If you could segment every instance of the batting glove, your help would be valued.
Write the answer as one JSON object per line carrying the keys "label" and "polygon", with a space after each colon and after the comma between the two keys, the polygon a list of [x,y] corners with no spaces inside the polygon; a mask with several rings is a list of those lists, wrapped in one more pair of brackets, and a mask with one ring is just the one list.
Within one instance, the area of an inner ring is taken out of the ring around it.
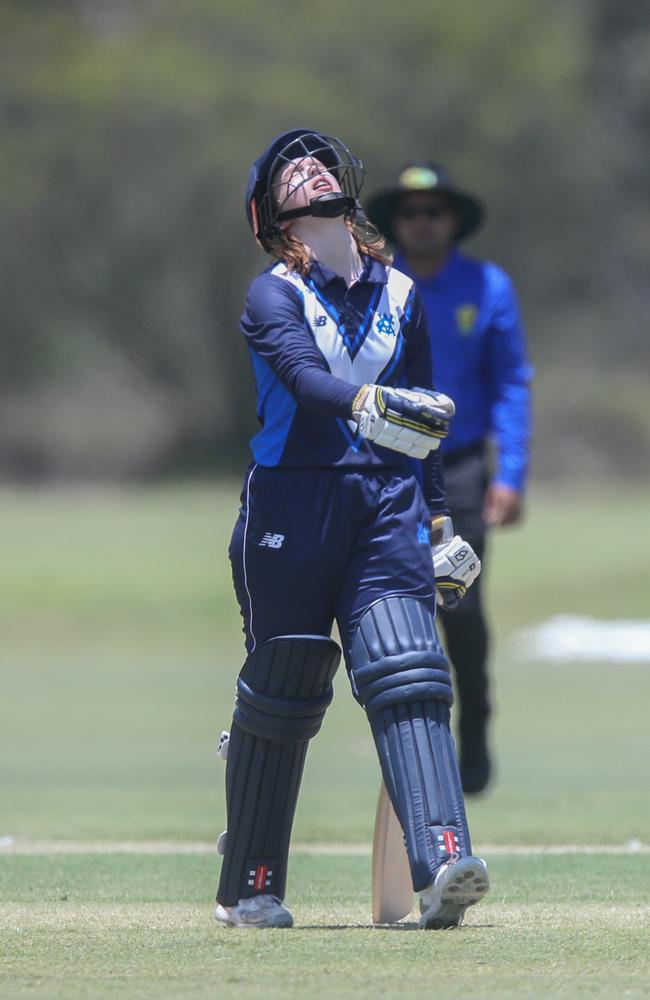
{"label": "batting glove", "polygon": [[436,581],[436,602],[446,610],[453,611],[481,572],[481,562],[469,543],[453,533],[452,519],[446,515],[433,519],[431,533],[434,570]]}
{"label": "batting glove", "polygon": [[353,416],[363,436],[379,445],[422,460],[432,451],[438,448],[441,440],[447,436],[451,419],[456,411],[453,401],[444,394],[419,388],[409,389],[386,387],[369,384],[361,387],[352,405]]}

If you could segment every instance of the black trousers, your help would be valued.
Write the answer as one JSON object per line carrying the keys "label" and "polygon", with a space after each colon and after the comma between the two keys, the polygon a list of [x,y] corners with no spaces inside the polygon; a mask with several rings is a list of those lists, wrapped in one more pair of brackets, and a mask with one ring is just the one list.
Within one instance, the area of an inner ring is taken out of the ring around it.
{"label": "black trousers", "polygon": [[489,477],[488,463],[485,449],[481,446],[444,457],[444,472],[448,506],[453,519],[454,531],[470,543],[482,561],[482,572],[454,612],[440,612],[439,619],[442,625],[448,654],[455,675],[456,710],[461,746],[464,739],[471,739],[472,732],[483,727],[490,714],[489,681],[488,669],[489,633],[483,606],[483,590],[485,577],[486,529],[482,514]]}

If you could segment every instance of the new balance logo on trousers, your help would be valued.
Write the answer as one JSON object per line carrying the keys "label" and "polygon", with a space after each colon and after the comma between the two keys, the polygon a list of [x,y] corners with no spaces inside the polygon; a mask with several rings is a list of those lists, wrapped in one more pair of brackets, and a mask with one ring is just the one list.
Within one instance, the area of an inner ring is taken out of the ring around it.
{"label": "new balance logo on trousers", "polygon": [[259,547],[267,547],[275,549],[278,549],[282,547],[285,537],[283,534],[266,532],[259,543]]}

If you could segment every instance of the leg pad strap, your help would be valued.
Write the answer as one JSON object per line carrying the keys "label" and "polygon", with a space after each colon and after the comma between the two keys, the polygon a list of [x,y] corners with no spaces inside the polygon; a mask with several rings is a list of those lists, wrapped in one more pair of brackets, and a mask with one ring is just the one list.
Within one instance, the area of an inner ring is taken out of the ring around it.
{"label": "leg pad strap", "polygon": [[310,739],[318,732],[333,695],[331,680],[338,664],[341,650],[333,640],[323,637],[301,636],[282,636],[264,643],[248,656],[239,677],[237,687],[237,700],[234,719],[241,729],[255,736],[278,742],[298,742]]}
{"label": "leg pad strap", "polygon": [[361,618],[353,641],[351,655],[353,684],[356,695],[370,717],[389,705],[435,699],[451,705],[453,698],[449,667],[438,637],[433,617],[424,604],[412,598],[395,597],[383,600],[371,606]]}

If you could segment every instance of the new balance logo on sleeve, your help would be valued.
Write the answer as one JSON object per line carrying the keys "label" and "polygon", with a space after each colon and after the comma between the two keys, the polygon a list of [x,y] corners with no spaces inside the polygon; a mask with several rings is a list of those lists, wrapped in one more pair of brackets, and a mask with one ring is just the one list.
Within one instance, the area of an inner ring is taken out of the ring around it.
{"label": "new balance logo on sleeve", "polygon": [[266,532],[259,543],[259,547],[267,547],[275,549],[281,548],[285,539],[284,534]]}

